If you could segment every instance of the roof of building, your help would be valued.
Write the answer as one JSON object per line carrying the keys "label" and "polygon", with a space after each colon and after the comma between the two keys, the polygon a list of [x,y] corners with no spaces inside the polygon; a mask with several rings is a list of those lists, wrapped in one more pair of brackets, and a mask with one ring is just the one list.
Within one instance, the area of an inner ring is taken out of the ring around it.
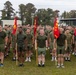
{"label": "roof of building", "polygon": [[64,19],[60,19],[60,21],[76,21],[76,18],[62,18]]}

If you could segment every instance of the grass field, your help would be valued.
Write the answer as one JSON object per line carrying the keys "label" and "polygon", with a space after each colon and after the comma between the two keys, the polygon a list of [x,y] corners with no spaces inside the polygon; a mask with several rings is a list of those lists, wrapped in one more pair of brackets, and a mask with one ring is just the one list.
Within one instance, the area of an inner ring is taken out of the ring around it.
{"label": "grass field", "polygon": [[45,67],[37,67],[35,60],[35,56],[32,57],[32,62],[30,62],[32,63],[28,62],[24,64],[25,66],[24,67],[20,67],[16,66],[15,61],[12,61],[12,56],[11,52],[9,57],[8,55],[7,59],[6,57],[4,63],[4,67],[0,67],[0,75],[76,75],[76,57],[74,56],[72,56],[72,58],[71,62],[65,62],[65,68],[64,69],[60,68],[56,68],[55,63],[56,62],[51,62],[51,58],[47,50],[46,61],[45,65],[46,63]]}

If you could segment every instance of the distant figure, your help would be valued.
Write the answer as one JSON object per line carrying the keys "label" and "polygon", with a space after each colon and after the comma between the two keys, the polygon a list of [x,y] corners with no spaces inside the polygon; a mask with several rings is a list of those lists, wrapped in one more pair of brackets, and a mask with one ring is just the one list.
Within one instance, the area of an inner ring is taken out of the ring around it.
{"label": "distant figure", "polygon": [[58,50],[57,51],[57,59],[58,61],[57,68],[61,67],[64,68],[64,53],[66,49],[67,51],[67,42],[66,35],[62,32],[64,31],[63,28],[60,28],[60,36],[56,39],[55,37],[54,41],[54,45],[56,45],[57,42],[57,48],[54,47],[54,49]]}
{"label": "distant figure", "polygon": [[20,32],[17,34],[17,46],[18,54],[19,66],[24,66],[24,62],[25,50],[25,41],[26,37],[23,32],[22,29],[22,27],[19,27],[18,31]]}
{"label": "distant figure", "polygon": [[25,62],[29,61],[30,63],[31,61],[31,56],[33,43],[33,37],[31,33],[31,31],[32,30],[28,29],[26,31],[26,58]]}
{"label": "distant figure", "polygon": [[5,66],[3,65],[4,59],[4,55],[5,49],[7,46],[7,39],[6,34],[3,30],[2,32],[2,26],[0,24],[0,57],[1,61],[0,66],[1,67]]}
{"label": "distant figure", "polygon": [[54,35],[53,28],[49,35],[49,41],[50,53],[52,56],[52,60],[50,61],[56,61],[56,50],[54,50],[54,43],[53,45],[54,39]]}
{"label": "distant figure", "polygon": [[65,32],[67,33],[65,33],[67,40],[67,49],[65,53],[65,61],[70,61],[71,59],[71,54],[72,44],[73,38],[70,32],[70,30],[66,30]]}
{"label": "distant figure", "polygon": [[41,67],[41,66],[44,67],[45,65],[45,58],[46,52],[47,42],[47,38],[45,34],[44,29],[40,29],[39,33],[41,33],[37,36],[37,40],[38,52],[38,66]]}

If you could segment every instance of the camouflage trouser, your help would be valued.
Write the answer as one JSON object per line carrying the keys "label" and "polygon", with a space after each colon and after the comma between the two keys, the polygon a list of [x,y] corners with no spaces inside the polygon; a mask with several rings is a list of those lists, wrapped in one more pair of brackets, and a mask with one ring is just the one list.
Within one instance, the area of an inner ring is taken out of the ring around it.
{"label": "camouflage trouser", "polygon": [[16,43],[14,42],[12,42],[12,49],[14,49],[15,51]]}
{"label": "camouflage trouser", "polygon": [[4,52],[5,50],[4,44],[0,44],[0,52]]}
{"label": "camouflage trouser", "polygon": [[52,53],[53,47],[53,42],[51,42],[49,49],[50,47],[50,53]]}
{"label": "camouflage trouser", "polygon": [[71,44],[68,44],[67,49],[65,52],[67,53],[71,53]]}
{"label": "camouflage trouser", "polygon": [[32,44],[28,44],[27,46],[27,50],[26,51],[32,50]]}
{"label": "camouflage trouser", "polygon": [[65,50],[65,47],[63,46],[58,46],[57,44],[57,54],[64,54]]}
{"label": "camouflage trouser", "polygon": [[17,48],[18,52],[24,52],[25,50],[25,46],[23,45],[17,45]]}
{"label": "camouflage trouser", "polygon": [[46,55],[46,48],[45,47],[43,48],[39,48],[38,46],[38,55],[42,54],[45,55]]}

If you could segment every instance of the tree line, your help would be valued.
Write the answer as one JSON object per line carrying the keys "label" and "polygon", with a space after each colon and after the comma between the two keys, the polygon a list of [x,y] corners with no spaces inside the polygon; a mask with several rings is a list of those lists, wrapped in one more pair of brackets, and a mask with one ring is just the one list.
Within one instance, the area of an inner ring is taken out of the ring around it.
{"label": "tree line", "polygon": [[[38,23],[44,25],[48,24],[49,25],[53,25],[53,21],[55,16],[55,11],[54,10],[50,8],[44,9],[37,9],[34,4],[30,3],[26,4],[27,5],[23,4],[20,4],[19,6],[19,10],[17,11],[11,6],[13,6],[11,2],[10,1],[6,1],[4,4],[4,8],[1,10],[0,11],[2,12],[1,19],[10,20],[10,19],[14,19],[14,17],[18,14],[19,15],[18,18],[19,19],[23,22],[21,23],[27,25],[25,24],[29,24],[32,25],[33,23],[34,17],[37,16],[38,16]],[[65,11],[61,14],[63,15],[60,15],[61,17],[66,18],[76,18],[76,10],[72,10],[69,12]]]}

